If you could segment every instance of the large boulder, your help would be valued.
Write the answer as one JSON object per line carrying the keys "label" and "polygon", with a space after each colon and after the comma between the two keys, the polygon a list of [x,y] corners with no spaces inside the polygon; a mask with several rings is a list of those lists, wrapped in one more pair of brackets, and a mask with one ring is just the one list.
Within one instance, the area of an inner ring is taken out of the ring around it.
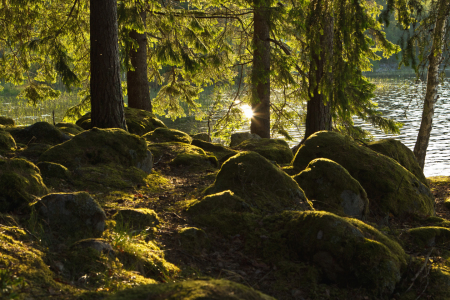
{"label": "large boulder", "polygon": [[194,139],[191,144],[191,145],[196,146],[202,149],[207,152],[207,153],[215,156],[221,165],[225,160],[237,154],[238,152],[222,145],[218,143],[213,143],[198,139]]}
{"label": "large boulder", "polygon": [[390,239],[376,229],[356,219],[339,217],[331,213],[320,211],[307,211],[303,212],[285,212],[281,214],[266,217],[262,222],[268,233],[262,248],[266,259],[272,260],[277,259],[283,254],[290,261],[304,261],[312,263],[320,268],[326,280],[345,287],[355,287],[364,288],[372,295],[390,295],[394,290],[407,264],[407,256],[401,246],[396,242]]}
{"label": "large boulder", "polygon": [[36,143],[32,143],[28,145],[20,148],[19,149],[16,153],[17,156],[23,157],[33,162],[37,162],[39,158],[42,154],[43,153],[52,147],[52,145],[46,144]]}
{"label": "large boulder", "polygon": [[291,162],[293,158],[293,154],[286,141],[279,139],[275,139],[261,138],[259,139],[249,139],[242,142],[237,145],[233,149],[241,151],[253,151],[258,153],[269,160],[281,164],[286,164]]}
{"label": "large boulder", "polygon": [[54,145],[62,143],[70,139],[71,137],[58,128],[53,125],[46,122],[38,122],[24,128],[18,128],[16,127],[7,129],[11,134],[14,138],[16,142],[24,144],[39,143]]}
{"label": "large boulder", "polygon": [[9,152],[13,150],[15,150],[16,146],[15,140],[14,139],[9,132],[5,131],[0,128],[0,153]]}
{"label": "large boulder", "polygon": [[14,127],[15,125],[15,121],[13,119],[1,116],[0,117],[0,125],[3,125],[9,127]]}
{"label": "large boulder", "polygon": [[79,185],[87,184],[96,189],[100,189],[104,187],[122,188],[131,187],[137,184],[143,184],[145,178],[152,168],[153,164],[153,157],[151,153],[147,148],[146,141],[136,135],[130,134],[124,130],[115,128],[109,129],[103,129],[93,128],[93,129],[85,131],[75,136],[69,141],[51,148],[42,154],[39,160],[61,164],[74,173],[74,182]]}
{"label": "large boulder", "polygon": [[181,131],[173,129],[165,128],[156,128],[155,130],[144,135],[142,137],[147,141],[155,143],[174,142],[180,142],[190,144],[192,141],[192,137],[191,137],[187,134]]}
{"label": "large boulder", "polygon": [[425,185],[410,172],[391,158],[360,145],[350,138],[334,132],[321,131],[310,136],[299,149],[293,161],[293,165],[299,172],[305,169],[311,161],[317,158],[327,158],[343,166],[361,185],[367,193],[370,202],[371,212],[383,214],[390,213],[398,216],[410,213],[426,215],[434,215],[434,198],[429,188]]}
{"label": "large boulder", "polygon": [[105,229],[105,224],[106,216],[100,205],[86,192],[79,192],[75,193],[70,193],[50,194],[44,197],[34,205],[35,208],[52,232],[60,234],[62,237],[83,238],[100,237]]}
{"label": "large boulder", "polygon": [[228,190],[243,198],[249,205],[261,211],[270,212],[280,211],[288,209],[295,210],[299,210],[312,209],[312,205],[305,196],[303,191],[293,179],[285,173],[278,167],[257,153],[253,152],[242,152],[227,160],[222,166],[213,185],[204,192],[209,195]]}
{"label": "large boulder", "polygon": [[188,280],[175,283],[145,285],[119,292],[107,298],[107,300],[132,300],[151,299],[184,300],[239,300],[243,299],[254,300],[269,300],[275,299],[251,288],[243,285],[226,280],[200,280],[194,281]]}
{"label": "large boulder", "polygon": [[373,150],[380,153],[392,158],[408,170],[420,180],[424,184],[428,186],[427,180],[415,157],[413,152],[409,148],[399,141],[392,139],[384,139],[378,141],[372,142],[368,144],[368,147]]}
{"label": "large boulder", "polygon": [[69,141],[51,148],[42,154],[39,160],[59,163],[73,170],[84,165],[93,165],[113,163],[127,167],[136,167],[146,172],[150,172],[152,167],[152,154],[148,151],[145,140],[135,135],[130,134],[124,130],[115,128],[105,129],[93,128],[77,135]]}
{"label": "large boulder", "polygon": [[236,133],[233,133],[231,136],[230,147],[234,147],[239,145],[241,143],[246,140],[253,139],[261,139],[261,137],[259,135],[250,133],[251,132],[240,132]]}
{"label": "large boulder", "polygon": [[55,126],[65,133],[69,135],[76,135],[84,131],[85,129],[77,125],[72,123],[60,122],[55,125]]}
{"label": "large boulder", "polygon": [[328,159],[320,158],[310,162],[305,170],[293,177],[304,191],[308,199],[312,201],[315,209],[329,211],[340,215],[344,215],[360,219],[369,213],[369,202],[366,192],[359,182],[352,177],[342,166]]}
{"label": "large boulder", "polygon": [[[124,108],[126,122],[128,130],[131,134],[143,135],[160,127],[166,127],[163,122],[158,119],[153,113],[143,110],[127,107]],[[80,118],[75,124],[87,130],[92,128],[91,121],[91,113],[89,112]]]}
{"label": "large boulder", "polygon": [[135,230],[143,230],[149,227],[155,227],[159,225],[160,221],[155,211],[150,209],[142,208],[125,208],[120,210],[112,217],[118,222],[120,227],[128,228]]}
{"label": "large boulder", "polygon": [[10,211],[26,207],[38,199],[36,198],[49,192],[43,181],[39,169],[34,164],[23,159],[4,159],[0,158],[0,212],[10,212]]}
{"label": "large boulder", "polygon": [[181,142],[165,142],[163,143],[148,143],[148,148],[154,155],[155,162],[159,164],[166,163],[171,166],[180,167],[186,167],[197,170],[214,168],[218,166],[218,162],[215,156],[209,155],[202,149],[196,146]]}

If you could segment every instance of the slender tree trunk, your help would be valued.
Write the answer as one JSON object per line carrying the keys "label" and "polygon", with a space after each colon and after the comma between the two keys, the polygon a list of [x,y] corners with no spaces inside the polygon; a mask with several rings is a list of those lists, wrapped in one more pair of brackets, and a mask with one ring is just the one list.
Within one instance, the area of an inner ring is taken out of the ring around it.
{"label": "slender tree trunk", "polygon": [[252,105],[253,115],[250,126],[251,132],[257,134],[263,138],[270,138],[270,44],[269,40],[270,28],[269,19],[270,15],[269,8],[269,4],[264,0],[254,0],[254,26],[253,45],[254,49],[253,58],[252,81]]}
{"label": "slender tree trunk", "polygon": [[117,0],[90,0],[90,36],[91,50],[90,54],[91,70],[91,79],[90,83],[91,99],[91,110],[92,126],[102,128],[120,128],[127,130],[124,113],[124,107],[120,77],[119,67],[118,34],[117,11]]}
{"label": "slender tree trunk", "polygon": [[[139,47],[138,49],[131,49],[129,54],[134,71],[128,70],[127,73],[128,101],[128,107],[140,109],[152,112],[152,107],[149,90],[149,84],[147,72],[147,39],[145,33],[141,34],[133,30],[128,35],[137,42]],[[146,12],[143,10],[140,14],[145,27],[146,21]]]}
{"label": "slender tree trunk", "polygon": [[446,0],[441,0],[439,6],[439,11],[432,38],[433,42],[430,55],[429,56],[429,66],[427,76],[427,86],[423,109],[421,124],[414,149],[414,154],[422,170],[424,169],[426,153],[432,128],[432,124],[434,112],[434,105],[438,98],[438,92],[437,90],[439,82],[439,68],[442,58],[443,42],[445,30],[446,16],[447,15],[444,11],[446,10]]}
{"label": "slender tree trunk", "polygon": [[[318,131],[332,129],[331,107],[332,95],[331,86],[333,81],[332,76],[333,74],[325,69],[332,61],[333,51],[333,18],[325,12],[325,16],[322,18],[324,29],[319,41],[321,51],[320,55],[313,52],[312,57],[312,61],[310,65],[309,78],[309,99],[307,105],[307,112],[305,126],[305,132],[304,141],[312,134]],[[328,81],[324,83],[330,90],[326,96],[320,88],[320,84],[323,80]],[[318,6],[320,6],[320,1],[318,1]],[[327,95],[328,99],[324,99]]]}

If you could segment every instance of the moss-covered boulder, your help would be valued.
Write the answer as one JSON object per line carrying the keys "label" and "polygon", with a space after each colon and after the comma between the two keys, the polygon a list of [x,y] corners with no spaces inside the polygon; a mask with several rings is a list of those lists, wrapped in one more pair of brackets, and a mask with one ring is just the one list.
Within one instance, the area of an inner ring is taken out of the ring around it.
{"label": "moss-covered boulder", "polygon": [[13,119],[6,117],[0,116],[0,125],[3,125],[9,127],[14,127],[15,125],[15,121]]}
{"label": "moss-covered boulder", "polygon": [[37,199],[37,196],[41,196],[47,194],[48,190],[43,181],[39,169],[32,163],[23,159],[4,159],[0,158],[0,212],[9,212],[13,210],[24,208]]}
{"label": "moss-covered boulder", "polygon": [[238,152],[222,145],[218,143],[212,143],[208,142],[198,139],[194,139],[191,144],[200,148],[207,152],[208,154],[213,155],[216,157],[219,162],[220,165],[227,159],[237,154]]}
{"label": "moss-covered boulder", "polygon": [[195,139],[207,142],[211,142],[210,135],[209,137],[208,133],[202,132],[204,133],[199,133],[191,135],[190,136],[194,139]]}
{"label": "moss-covered boulder", "polygon": [[365,289],[374,295],[390,295],[394,290],[401,277],[402,272],[406,266],[407,256],[401,246],[374,228],[358,220],[350,218],[343,218],[324,211],[306,211],[304,212],[285,212],[281,214],[267,217],[263,221],[264,227],[270,232],[263,246],[264,255],[269,259],[279,258],[282,252],[289,260],[300,261],[308,261],[320,267],[327,280],[345,287],[351,286]]}
{"label": "moss-covered boulder", "polygon": [[304,191],[308,199],[312,201],[315,209],[329,211],[341,215],[362,219],[369,211],[369,201],[366,193],[362,186],[340,165],[328,159],[319,158],[312,161],[308,164],[307,168],[297,175],[293,177]]}
{"label": "moss-covered boulder", "polygon": [[372,142],[368,144],[368,147],[373,150],[380,153],[392,158],[408,170],[420,180],[424,184],[428,186],[428,183],[421,168],[420,167],[413,153],[409,148],[399,141],[394,139],[383,139],[378,141]]}
{"label": "moss-covered boulder", "polygon": [[16,150],[16,155],[23,157],[33,162],[37,162],[40,156],[46,151],[52,147],[53,146],[48,144],[42,143],[32,143],[30,144],[25,146],[17,151]]}
{"label": "moss-covered boulder", "polygon": [[53,145],[59,144],[71,139],[71,137],[66,134],[61,130],[53,125],[46,122],[38,122],[24,128],[13,128],[7,129],[11,134],[14,138],[16,142],[28,145],[32,143],[41,143]]}
{"label": "moss-covered boulder", "polygon": [[397,216],[409,213],[427,215],[434,215],[434,198],[429,188],[425,185],[410,172],[391,158],[360,145],[350,138],[334,132],[321,131],[310,136],[299,149],[293,161],[293,166],[299,171],[303,171],[313,159],[320,158],[326,158],[334,161],[344,167],[350,174],[354,178],[358,181],[367,193],[370,203],[370,208],[371,212],[385,214],[389,212]]}
{"label": "moss-covered boulder", "polygon": [[408,232],[412,237],[415,244],[421,247],[427,248],[437,246],[443,247],[447,246],[450,242],[450,230],[449,228],[433,226],[427,227],[421,227],[409,229]]}
{"label": "moss-covered boulder", "polygon": [[255,152],[243,152],[232,157],[225,162],[218,173],[214,184],[204,192],[209,195],[228,190],[243,198],[249,205],[261,211],[272,212],[280,211],[288,209],[299,210],[312,209],[312,205],[307,199],[302,189],[298,186],[297,182],[285,173],[277,166]]}
{"label": "moss-covered boulder", "polygon": [[280,164],[286,164],[291,162],[293,158],[293,154],[286,141],[279,139],[275,139],[262,138],[258,139],[249,139],[242,142],[237,145],[233,149],[241,151],[253,151],[258,153],[269,160],[274,161]]}
{"label": "moss-covered boulder", "polygon": [[114,250],[108,241],[104,239],[98,238],[89,238],[87,239],[83,239],[76,242],[69,247],[72,249],[84,249],[88,248],[93,249],[99,252],[100,253],[105,253],[111,255],[114,253]]}
{"label": "moss-covered boulder", "polygon": [[210,246],[210,241],[205,231],[201,229],[194,227],[186,227],[178,230],[178,236],[181,247],[185,250],[190,253],[198,253],[205,249],[207,250]]}
{"label": "moss-covered boulder", "polygon": [[135,209],[127,208],[129,209],[121,209],[112,217],[116,222],[120,222],[121,226],[127,228],[135,230],[141,230],[145,229],[149,227],[157,227],[160,223],[158,216],[154,210],[147,209],[143,208],[139,208]]}
{"label": "moss-covered boulder", "polygon": [[42,218],[44,224],[50,228],[53,233],[58,233],[61,237],[65,238],[69,237],[74,238],[83,238],[100,237],[105,228],[106,215],[100,205],[86,192],[79,192],[75,193],[68,193],[50,194],[44,197],[33,206]]}
{"label": "moss-covered boulder", "polygon": [[154,156],[154,160],[158,163],[165,162],[172,166],[177,167],[182,166],[197,170],[214,168],[218,166],[218,162],[215,156],[209,155],[201,148],[186,143],[178,142],[166,142],[164,143],[148,143],[148,148]]}
{"label": "moss-covered boulder", "polygon": [[49,162],[40,162],[36,165],[40,170],[42,177],[47,178],[54,178],[66,180],[70,179],[71,175],[69,170],[67,168],[60,164]]}
{"label": "moss-covered boulder", "polygon": [[93,165],[113,163],[127,167],[136,167],[141,169],[146,172],[150,172],[152,167],[152,154],[148,151],[145,140],[135,135],[130,134],[124,130],[115,128],[105,129],[93,128],[77,135],[69,141],[60,145],[53,147],[41,155],[40,161],[46,161],[59,163],[72,170],[84,165]]}
{"label": "moss-covered boulder", "polygon": [[55,126],[65,133],[69,135],[76,135],[84,131],[85,129],[77,125],[72,123],[60,122],[61,123],[57,123]]}
{"label": "moss-covered boulder", "polygon": [[147,285],[125,290],[107,298],[107,300],[138,300],[142,299],[167,300],[232,300],[269,300],[273,298],[251,288],[243,285],[222,279],[222,280],[183,281],[175,283],[163,284]]}
{"label": "moss-covered boulder", "polygon": [[[136,109],[128,107],[124,108],[126,122],[128,130],[131,134],[143,135],[160,127],[166,127],[163,122],[158,119],[154,114],[144,110]],[[76,124],[86,130],[90,129],[92,128],[91,121],[91,113],[89,112],[77,120]]]}
{"label": "moss-covered boulder", "polygon": [[146,134],[142,136],[145,140],[153,143],[176,142],[186,143],[189,144],[192,142],[192,138],[187,134],[181,131],[173,129],[165,128],[156,128],[155,130]]}
{"label": "moss-covered boulder", "polygon": [[234,147],[239,145],[241,143],[246,140],[255,139],[261,139],[261,137],[259,135],[250,133],[251,132],[240,132],[236,133],[233,133],[231,136],[230,147]]}
{"label": "moss-covered boulder", "polygon": [[0,154],[3,153],[12,151],[16,149],[16,144],[14,139],[10,133],[4,130],[0,129]]}
{"label": "moss-covered boulder", "polygon": [[199,200],[196,200],[187,207],[188,214],[192,216],[194,221],[211,229],[221,232],[222,234],[231,235],[247,231],[254,226],[257,220],[261,218],[257,210],[253,208],[240,197],[236,195],[230,190],[227,190],[222,192],[206,196]]}

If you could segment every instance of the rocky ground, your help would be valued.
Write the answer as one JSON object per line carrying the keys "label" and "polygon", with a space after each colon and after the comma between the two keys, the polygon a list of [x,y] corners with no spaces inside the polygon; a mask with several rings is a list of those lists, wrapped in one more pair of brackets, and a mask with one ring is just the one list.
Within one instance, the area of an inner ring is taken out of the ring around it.
{"label": "rocky ground", "polygon": [[89,115],[82,118],[77,125],[37,123],[25,129],[14,127],[10,120],[0,119],[0,201],[0,299],[273,299],[444,299],[450,299],[450,184],[450,177],[425,178],[405,146],[392,140],[362,145],[334,133],[321,133],[308,140],[295,157],[284,142],[257,138],[249,135],[234,138],[231,148],[209,143],[203,135],[191,137],[182,132],[167,129],[162,122],[145,112],[127,109],[126,114],[129,131],[90,129]]}

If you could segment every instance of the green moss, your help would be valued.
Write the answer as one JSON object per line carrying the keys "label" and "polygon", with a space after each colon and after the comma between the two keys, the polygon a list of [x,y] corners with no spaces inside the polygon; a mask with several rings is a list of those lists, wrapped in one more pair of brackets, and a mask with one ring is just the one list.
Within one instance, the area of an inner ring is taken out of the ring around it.
{"label": "green moss", "polygon": [[188,213],[193,216],[194,220],[198,223],[207,226],[224,234],[230,235],[244,232],[253,227],[257,220],[261,218],[256,212],[256,210],[252,208],[241,198],[236,195],[231,191],[227,190],[216,194],[206,196],[200,200],[191,203],[187,209]]}
{"label": "green moss", "polygon": [[137,230],[141,230],[145,229],[149,227],[157,227],[160,223],[158,216],[154,210],[147,209],[143,208],[138,209],[120,209],[113,217],[114,220],[121,223],[131,229]]}
{"label": "green moss", "polygon": [[230,190],[243,199],[250,205],[258,210],[268,212],[281,211],[287,209],[303,210],[312,208],[311,204],[307,199],[303,191],[293,179],[285,173],[278,167],[260,155],[254,152],[243,152],[227,160],[222,166],[213,185],[208,188],[205,192],[207,194],[213,194],[224,191]]}
{"label": "green moss", "polygon": [[36,196],[41,196],[47,193],[48,190],[43,181],[38,168],[30,162],[23,159],[0,159],[0,186],[2,187],[0,190],[0,212],[8,212],[15,209],[28,207],[29,204],[36,200]]}
{"label": "green moss", "polygon": [[192,140],[192,145],[196,146],[215,156],[220,163],[221,164],[225,161],[224,158],[226,157],[228,158],[237,154],[238,152],[228,148],[220,144],[216,143],[212,143],[197,139]]}
{"label": "green moss", "polygon": [[263,300],[275,299],[251,288],[226,280],[210,280],[206,281],[186,281],[175,283],[142,286],[129,290],[120,292],[106,299],[113,300],[125,299],[129,300],[136,299],[173,300],[199,300],[204,299],[231,300],[235,299],[244,300]]}
{"label": "green moss", "polygon": [[[160,127],[166,127],[163,122],[156,118],[156,117],[153,113],[143,110],[126,107],[124,109],[126,122],[129,133],[140,135],[140,136],[144,134],[154,130]],[[76,123],[79,126],[87,130],[92,128],[91,123],[91,113],[89,112],[79,119]]]}
{"label": "green moss", "polygon": [[423,184],[428,186],[428,183],[415,157],[413,152],[406,146],[399,141],[392,139],[385,139],[369,143],[368,147],[373,150],[380,153],[392,158],[412,173],[416,178],[420,180]]}
{"label": "green moss", "polygon": [[18,151],[15,153],[19,156],[24,157],[34,162],[38,160],[41,155],[46,151],[52,147],[52,146],[48,144],[38,143],[32,143],[29,145],[25,145]]}
{"label": "green moss", "polygon": [[423,247],[444,246],[448,246],[450,242],[450,229],[443,227],[418,227],[420,228],[415,228],[408,230],[409,234],[412,236],[414,241],[418,246]]}
{"label": "green moss", "polygon": [[155,130],[144,135],[142,137],[149,142],[157,143],[174,142],[178,142],[190,144],[192,142],[192,138],[187,134],[181,131],[173,129],[165,128],[159,127],[161,128],[156,128]]}
{"label": "green moss", "polygon": [[44,295],[50,297],[49,290],[60,291],[63,293],[72,293],[75,291],[71,286],[59,283],[54,280],[55,276],[43,260],[44,254],[40,251],[33,248],[27,243],[15,240],[14,238],[1,232],[0,233],[0,269],[5,269],[16,276],[16,277],[25,279],[26,284],[23,289],[16,291],[18,294],[18,299],[29,299],[29,295]]}
{"label": "green moss", "polygon": [[324,275],[330,280],[344,286],[354,286],[366,288],[378,295],[383,294],[390,294],[400,280],[402,271],[406,266],[406,260],[407,256],[399,244],[391,240],[373,227],[355,219],[339,217],[330,213],[319,211],[306,211],[304,212],[287,212],[277,215],[266,217],[263,221],[264,227],[271,233],[265,241],[264,252],[265,256],[272,259],[280,257],[280,249],[284,249],[284,255],[288,256],[290,260],[310,261],[320,267]]}
{"label": "green moss", "polygon": [[51,178],[55,178],[67,180],[71,177],[70,173],[68,169],[60,164],[48,162],[40,162],[36,165],[40,170],[43,177]]}
{"label": "green moss", "polygon": [[384,215],[388,212],[398,216],[409,213],[425,215],[434,215],[434,198],[428,187],[422,183],[411,173],[391,158],[376,152],[364,146],[359,145],[348,137],[332,132],[321,131],[311,135],[299,149],[293,161],[293,166],[300,171],[306,168],[310,161],[317,158],[326,158],[334,161],[344,167],[362,186],[366,192],[370,201],[371,211]]}
{"label": "green moss", "polygon": [[72,123],[60,122],[59,124],[58,122],[55,126],[65,133],[68,134],[72,135],[76,135],[84,131],[85,130],[81,127],[77,125]]}
{"label": "green moss", "polygon": [[362,186],[341,166],[331,160],[322,158],[313,160],[308,164],[307,168],[297,175],[293,177],[304,191],[308,199],[315,200],[313,203],[315,209],[329,211],[337,214],[350,216],[361,219],[369,213],[369,201],[366,193]]}
{"label": "green moss", "polygon": [[293,158],[293,154],[286,141],[277,139],[260,138],[262,139],[252,139],[246,140],[237,145],[234,149],[241,151],[253,151],[258,153],[269,160],[274,161],[281,164],[290,163]]}
{"label": "green moss", "polygon": [[211,140],[209,135],[207,134],[209,133],[201,132],[203,133],[199,133],[192,135],[193,134],[189,135],[194,139],[201,140],[201,141],[210,142]]}
{"label": "green moss", "polygon": [[166,189],[170,189],[172,186],[172,184],[169,179],[166,178],[158,172],[154,170],[152,170],[152,171],[145,179],[145,184],[143,187],[146,191],[151,192],[158,192],[162,191]]}
{"label": "green moss", "polygon": [[59,144],[70,139],[71,138],[58,128],[46,122],[38,122],[24,128],[19,128],[15,127],[5,129],[9,131],[14,138],[16,142],[25,144],[36,143],[40,143],[54,145]]}
{"label": "green moss", "polygon": [[216,157],[214,156],[207,156],[194,153],[179,153],[170,163],[176,166],[191,166],[195,167],[198,166],[203,167],[207,167],[207,168],[211,166],[216,167],[218,167],[218,162]]}

